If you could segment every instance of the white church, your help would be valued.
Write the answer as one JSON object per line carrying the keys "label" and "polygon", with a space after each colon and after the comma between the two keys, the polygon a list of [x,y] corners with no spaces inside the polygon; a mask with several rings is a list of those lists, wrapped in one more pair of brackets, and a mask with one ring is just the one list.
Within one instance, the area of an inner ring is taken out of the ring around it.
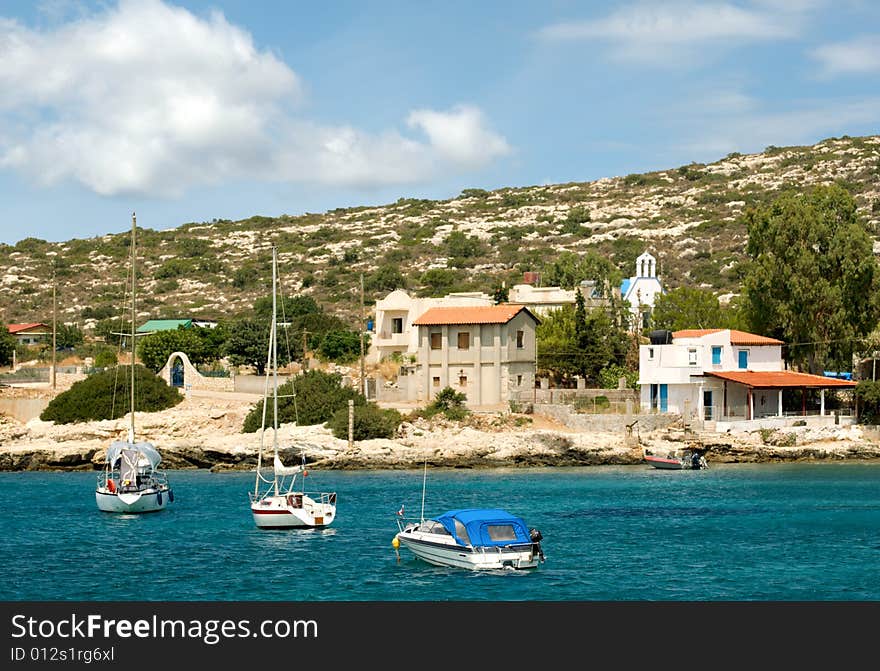
{"label": "white church", "polygon": [[633,324],[641,329],[648,327],[656,296],[663,293],[663,289],[657,274],[656,258],[646,251],[637,258],[635,275],[623,280],[621,287],[621,297],[630,304],[630,308],[633,315]]}

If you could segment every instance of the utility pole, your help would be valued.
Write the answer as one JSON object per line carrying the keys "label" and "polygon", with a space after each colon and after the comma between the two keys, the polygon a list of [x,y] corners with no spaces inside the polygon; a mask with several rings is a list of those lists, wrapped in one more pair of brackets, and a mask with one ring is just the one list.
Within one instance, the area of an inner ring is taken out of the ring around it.
{"label": "utility pole", "polygon": [[56,389],[56,380],[57,376],[56,367],[56,344],[57,322],[56,288],[56,281],[55,270],[53,266],[53,287],[52,291],[53,303],[53,326],[52,349],[52,386],[53,390]]}
{"label": "utility pole", "polygon": [[363,395],[368,398],[367,383],[365,372],[365,360],[364,329],[366,323],[364,313],[364,285],[363,272],[360,275],[360,292],[361,314],[361,318],[359,330],[360,342],[360,373]]}
{"label": "utility pole", "polygon": [[304,329],[302,334],[303,342],[302,341],[303,349],[302,371],[308,370],[307,343],[307,337],[308,331]]}

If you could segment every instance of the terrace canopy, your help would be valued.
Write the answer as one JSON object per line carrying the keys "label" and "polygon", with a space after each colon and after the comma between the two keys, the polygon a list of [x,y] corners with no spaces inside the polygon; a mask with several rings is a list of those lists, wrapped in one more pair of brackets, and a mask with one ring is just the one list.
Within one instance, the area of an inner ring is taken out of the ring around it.
{"label": "terrace canopy", "polygon": [[[778,390],[779,395],[778,412],[781,417],[782,411],[782,393],[784,389],[820,389],[820,415],[825,415],[825,389],[854,389],[857,383],[847,380],[785,370],[783,371],[706,371],[705,375],[721,379],[725,384],[732,383],[746,387],[748,394],[748,420],[755,418],[753,390]],[[805,392],[802,396],[802,413],[806,414]]]}

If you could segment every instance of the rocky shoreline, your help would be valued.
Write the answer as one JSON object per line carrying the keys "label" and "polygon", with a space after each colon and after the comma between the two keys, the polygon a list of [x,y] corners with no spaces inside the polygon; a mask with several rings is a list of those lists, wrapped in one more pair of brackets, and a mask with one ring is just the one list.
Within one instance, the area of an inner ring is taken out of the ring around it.
{"label": "rocky shoreline", "polygon": [[[880,461],[880,443],[868,439],[859,427],[838,427],[810,430],[800,427],[770,435],[755,432],[735,434],[693,434],[674,427],[634,436],[612,433],[577,431],[540,415],[476,414],[466,423],[417,420],[404,423],[396,438],[352,442],[336,438],[323,426],[284,425],[278,433],[284,463],[298,463],[301,448],[312,467],[329,470],[412,469],[428,465],[447,468],[560,467],[643,464],[645,453],[663,454],[687,448],[702,449],[710,463],[750,463],[847,460]],[[260,433],[244,434],[239,431],[253,400],[213,397],[189,397],[172,409],[155,413],[137,413],[138,439],[152,442],[162,452],[164,469],[253,470],[260,447]],[[130,418],[59,426],[36,418],[24,424],[0,415],[0,471],[36,471],[100,470],[109,442],[126,437]],[[271,451],[271,432],[267,432],[264,450]]]}

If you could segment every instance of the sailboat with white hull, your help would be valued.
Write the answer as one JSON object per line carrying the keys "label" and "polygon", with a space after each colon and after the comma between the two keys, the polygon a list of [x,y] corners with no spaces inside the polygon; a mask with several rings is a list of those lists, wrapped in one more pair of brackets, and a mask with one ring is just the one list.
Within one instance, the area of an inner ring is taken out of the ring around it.
{"label": "sailboat with white hull", "polygon": [[[250,507],[256,526],[261,529],[321,528],[329,526],[336,518],[336,492],[305,492],[301,485],[298,490],[296,485],[299,474],[304,479],[308,474],[304,464],[289,466],[284,465],[279,455],[278,427],[277,324],[277,251],[273,247],[272,314],[267,362],[266,390],[264,394],[260,443],[254,490],[250,494]],[[273,406],[273,457],[271,474],[263,473],[263,458],[267,411],[270,396],[268,392],[270,377],[272,389],[271,398]]]}
{"label": "sailboat with white hull", "polygon": [[161,460],[160,454],[151,443],[135,440],[135,366],[136,306],[135,297],[136,275],[136,217],[132,214],[131,256],[131,346],[132,350],[130,366],[130,424],[127,441],[113,441],[107,451],[104,469],[98,478],[95,494],[98,508],[103,512],[118,513],[143,513],[160,511],[173,501],[173,493],[168,482],[166,474],[157,468]]}

